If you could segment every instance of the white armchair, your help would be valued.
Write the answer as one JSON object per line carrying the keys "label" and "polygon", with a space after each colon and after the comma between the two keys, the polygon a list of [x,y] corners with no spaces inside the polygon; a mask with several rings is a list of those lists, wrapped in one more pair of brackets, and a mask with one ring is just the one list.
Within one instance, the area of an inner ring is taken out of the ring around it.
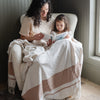
{"label": "white armchair", "polygon": [[[14,70],[18,70],[13,72],[15,72],[15,76],[17,80],[18,79],[17,83],[18,85],[19,90],[22,90],[22,84],[23,86],[22,82],[23,84],[21,77],[20,78],[21,75],[20,70],[21,72],[21,68],[22,70],[24,66],[25,69],[25,64],[27,63],[22,62],[22,58],[21,47],[20,46],[16,44],[16,46],[15,44],[13,48],[12,49],[13,57],[13,61],[15,65]],[[74,33],[77,23],[78,20],[76,15],[75,14],[67,13],[62,13],[64,14],[68,17],[69,21],[69,27],[72,32],[72,37],[74,37]],[[53,13],[54,18],[55,17],[59,14],[62,14],[60,13]],[[22,23],[23,18],[25,15],[22,15],[20,20]]]}
{"label": "white armchair", "polygon": [[[72,36],[74,36],[75,29],[77,24],[78,19],[76,15],[71,13],[54,13],[52,14],[55,19],[57,15],[62,14],[66,15],[68,18],[69,22],[69,26],[71,33],[72,31]],[[23,14],[20,19],[20,23],[22,23],[23,17],[26,15],[24,14]]]}

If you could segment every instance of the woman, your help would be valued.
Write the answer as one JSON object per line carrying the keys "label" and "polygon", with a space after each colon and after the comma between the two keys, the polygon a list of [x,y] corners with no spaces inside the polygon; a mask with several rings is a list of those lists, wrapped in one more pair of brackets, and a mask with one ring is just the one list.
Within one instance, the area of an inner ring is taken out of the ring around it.
{"label": "woman", "polygon": [[42,32],[48,34],[50,34],[52,26],[53,19],[51,19],[51,2],[48,0],[33,0],[26,14],[26,17],[24,18],[20,32],[22,40],[23,39],[27,39],[28,41],[37,40],[41,40],[39,39],[43,38],[43,36]]}
{"label": "woman", "polygon": [[[29,8],[26,13],[26,15],[23,19],[20,31],[21,39],[25,40],[29,40],[27,41],[31,42],[34,40],[38,40],[42,39],[44,35],[41,33],[50,34],[52,29],[52,25],[54,20],[51,16],[51,4],[50,0],[32,0],[32,2]],[[14,94],[14,88],[16,84],[15,78],[16,79],[19,86],[20,90],[22,89],[19,84],[21,84],[21,80],[19,79],[20,75],[15,74],[18,72],[14,71],[16,72],[13,71],[18,69],[13,65],[17,65],[16,64],[12,62],[16,62],[16,63],[18,62],[14,61],[13,56],[14,49],[19,49],[21,51],[20,45],[21,46],[22,46],[24,42],[27,42],[25,41],[23,41],[19,39],[17,40],[15,40],[10,43],[8,51],[9,55],[8,68],[8,91],[13,94]],[[23,54],[19,54],[20,57]]]}
{"label": "woman", "polygon": [[[76,40],[77,44],[69,39],[66,39],[60,40],[54,43],[50,48],[46,50],[42,47],[34,46],[39,49],[39,51],[32,62],[31,64],[27,62],[24,66],[18,65],[16,61],[14,61],[13,53],[17,50],[13,51],[13,49],[16,44],[21,46],[20,52],[22,52],[21,50],[25,49],[26,46],[34,48],[34,47],[31,43],[31,41],[35,40],[39,40],[43,38],[43,34],[40,33],[50,34],[53,25],[52,25],[54,20],[51,16],[50,13],[51,9],[51,5],[49,0],[33,0],[26,14],[26,15],[22,21],[22,24],[20,32],[22,40],[18,40],[20,39],[14,41],[10,44],[8,52],[9,52],[9,63],[8,70],[9,76],[8,82],[9,92],[12,92],[15,85],[15,83],[14,79],[16,79],[19,87],[22,92],[22,97],[26,100],[45,100],[49,98],[50,99],[63,99],[70,96],[74,97],[78,96],[78,95],[80,88],[80,81],[82,62],[82,44],[77,41]],[[20,74],[19,71],[19,67],[15,67],[16,65],[21,66],[21,68]],[[38,55],[39,52],[40,53],[40,52],[42,53]],[[23,60],[19,59],[17,59],[21,61]],[[19,56],[21,55],[20,53]]]}

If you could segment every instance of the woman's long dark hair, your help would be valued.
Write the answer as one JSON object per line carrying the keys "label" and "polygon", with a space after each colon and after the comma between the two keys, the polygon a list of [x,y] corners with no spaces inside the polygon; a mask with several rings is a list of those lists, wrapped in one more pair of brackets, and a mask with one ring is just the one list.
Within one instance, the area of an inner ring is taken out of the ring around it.
{"label": "woman's long dark hair", "polygon": [[49,10],[47,16],[47,20],[48,22],[51,17],[51,1],[49,0],[32,0],[32,2],[29,8],[26,13],[26,16],[34,18],[34,24],[33,22],[34,26],[39,26],[41,21],[40,16],[41,8],[45,5],[43,4],[48,3],[49,7]]}
{"label": "woman's long dark hair", "polygon": [[56,27],[56,22],[59,21],[63,21],[65,23],[65,27],[63,31],[66,32],[64,31],[69,31],[69,24],[67,16],[66,16],[62,14],[61,14],[57,16],[54,22],[54,27],[53,31],[58,32],[57,28]]}

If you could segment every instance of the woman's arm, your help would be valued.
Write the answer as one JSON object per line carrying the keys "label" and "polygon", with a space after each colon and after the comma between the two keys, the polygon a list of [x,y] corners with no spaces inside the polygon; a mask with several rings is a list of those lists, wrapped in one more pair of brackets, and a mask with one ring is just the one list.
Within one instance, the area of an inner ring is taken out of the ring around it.
{"label": "woman's arm", "polygon": [[41,33],[40,33],[38,34],[37,34],[33,36],[25,36],[21,35],[20,38],[24,40],[25,39],[26,39],[31,42],[31,41],[36,40],[40,40],[45,36]]}

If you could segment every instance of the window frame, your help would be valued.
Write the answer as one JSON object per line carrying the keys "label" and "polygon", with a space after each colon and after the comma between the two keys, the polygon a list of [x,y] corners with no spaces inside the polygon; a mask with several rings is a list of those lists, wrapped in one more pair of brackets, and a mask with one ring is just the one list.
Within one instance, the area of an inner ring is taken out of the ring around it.
{"label": "window frame", "polygon": [[[82,48],[84,49],[85,56],[84,57],[84,63],[92,64],[91,65],[91,67],[98,66],[100,66],[100,56],[96,56],[96,24],[95,26],[96,22],[96,4],[97,0],[89,0],[89,4],[90,2],[89,7],[89,25],[88,29],[89,27],[89,32],[87,38],[88,38],[85,42],[87,43],[86,48]],[[100,68],[100,67],[96,67],[99,68]]]}
{"label": "window frame", "polygon": [[99,4],[100,6],[100,0],[96,0],[96,54],[95,52],[96,56],[100,56],[100,9]]}

